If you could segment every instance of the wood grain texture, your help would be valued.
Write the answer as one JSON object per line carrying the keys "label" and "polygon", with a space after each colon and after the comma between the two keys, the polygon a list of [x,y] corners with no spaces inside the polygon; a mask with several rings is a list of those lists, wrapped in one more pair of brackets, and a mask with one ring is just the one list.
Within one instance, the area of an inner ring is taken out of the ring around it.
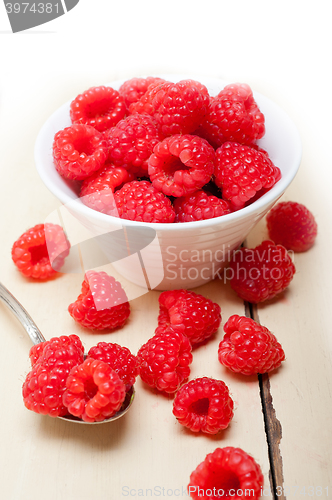
{"label": "wood grain texture", "polygon": [[[285,498],[283,491],[284,482],[282,457],[280,450],[280,443],[282,436],[282,426],[276,415],[276,412],[273,406],[273,396],[272,398],[269,374],[257,374],[260,391],[260,395],[265,428],[270,465],[269,478],[271,491],[275,499],[277,497],[283,499]],[[260,323],[257,310],[257,305],[245,302],[245,310],[246,316],[251,318],[258,323]],[[245,242],[243,246],[247,246],[247,242]]]}
{"label": "wood grain texture", "polygon": [[[331,482],[332,460],[331,450],[332,422],[331,416],[332,402],[330,383],[332,375],[331,362],[331,343],[328,326],[330,313],[328,304],[331,303],[331,291],[327,283],[332,277],[331,269],[324,244],[320,237],[324,230],[324,221],[321,217],[320,234],[314,247],[304,254],[295,254],[294,259],[297,272],[288,290],[268,303],[258,305],[257,311],[260,322],[274,333],[285,349],[286,359],[281,368],[269,375],[269,390],[266,397],[273,397],[273,411],[281,424],[282,430],[281,437],[278,430],[279,449],[282,460],[282,470],[278,456],[273,458],[276,474],[283,473],[276,482],[276,486],[283,484],[282,489],[277,490],[289,498],[300,498],[309,494],[327,496]],[[265,224],[263,220],[247,239],[251,248],[267,237]],[[295,186],[291,186],[294,192],[283,199],[301,200],[300,194],[296,193]]]}

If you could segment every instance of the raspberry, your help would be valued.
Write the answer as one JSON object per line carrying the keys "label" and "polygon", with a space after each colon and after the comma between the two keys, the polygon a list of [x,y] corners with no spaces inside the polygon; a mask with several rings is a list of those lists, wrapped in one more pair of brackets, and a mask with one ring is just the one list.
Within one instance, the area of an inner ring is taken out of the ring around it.
{"label": "raspberry", "polygon": [[222,189],[223,198],[229,201],[235,210],[243,208],[248,201],[252,202],[253,196],[262,194],[273,186],[281,177],[280,169],[276,167],[264,152],[233,142],[226,142],[221,147],[216,150],[216,157],[215,180],[216,185]]}
{"label": "raspberry", "polygon": [[250,499],[257,500],[260,498],[264,480],[261,469],[254,458],[241,449],[232,447],[227,447],[223,448],[218,448],[212,453],[208,454],[203,462],[199,464],[190,477],[190,482],[188,486],[188,492],[192,499],[197,500],[210,500],[213,498],[220,498],[239,500],[243,500],[243,496],[244,492],[250,492]]}
{"label": "raspberry", "polygon": [[159,191],[148,181],[133,181],[126,184],[119,190],[115,193],[114,197],[119,217],[125,219],[142,222],[155,223],[170,223],[174,222],[175,214],[170,201],[164,194]]}
{"label": "raspberry", "polygon": [[183,197],[177,198],[174,200],[173,207],[176,215],[175,222],[187,222],[203,220],[222,216],[231,212],[230,206],[228,202],[206,192],[201,190]]}
{"label": "raspberry", "polygon": [[149,159],[148,173],[154,187],[166,195],[170,196],[181,197],[193,193],[201,188],[210,181],[213,174],[216,160],[214,150],[205,140],[193,135],[183,135],[179,134],[167,138],[156,145]]}
{"label": "raspberry", "polygon": [[128,391],[135,382],[138,372],[138,362],[136,356],[132,355],[129,349],[113,343],[100,342],[89,350],[88,357],[102,361],[106,363],[115,371],[126,386],[126,391]]}
{"label": "raspberry", "polygon": [[205,86],[200,83],[193,80],[183,80],[177,83],[166,82],[148,89],[138,102],[131,104],[129,109],[130,113],[148,114],[154,117],[160,125],[161,131],[164,137],[176,134],[189,134],[194,132],[208,111],[209,101],[209,95]]}
{"label": "raspberry", "polygon": [[80,192],[80,196],[84,204],[99,212],[114,216],[118,216],[113,194],[116,189],[122,187],[127,182],[134,180],[135,177],[125,169],[121,167],[115,167],[113,165],[106,163],[103,167],[94,174],[83,181]]}
{"label": "raspberry", "polygon": [[173,403],[173,413],[180,423],[194,432],[201,431],[208,434],[216,434],[221,430],[227,428],[233,416],[233,401],[229,395],[229,391],[224,382],[205,377],[195,379],[182,386],[177,393]]}
{"label": "raspberry", "polygon": [[84,348],[80,339],[76,334],[71,334],[73,335],[56,337],[52,338],[48,341],[42,342],[32,346],[29,352],[29,356],[31,363],[32,368],[41,357],[46,346],[52,343],[52,348],[57,348],[65,347],[71,344],[75,345],[78,349],[80,351],[84,354]]}
{"label": "raspberry", "polygon": [[31,370],[28,374],[23,385],[22,391],[24,403],[27,408],[37,413],[50,415],[54,417],[66,415],[68,412],[62,401],[63,394],[66,388],[66,379],[71,369],[75,366],[83,362],[83,348],[79,341],[72,341],[69,336],[66,341],[64,335],[63,337],[51,339],[44,348],[42,353],[35,362]]}
{"label": "raspberry", "polygon": [[76,322],[87,328],[94,330],[115,329],[123,326],[128,318],[130,313],[130,307],[127,296],[120,283],[113,277],[108,275],[104,272],[88,271],[85,276],[82,286],[82,290],[76,301],[68,306],[68,310],[70,314]]}
{"label": "raspberry", "polygon": [[302,252],[306,251],[312,247],[315,241],[317,234],[317,224],[313,215],[304,205],[290,201],[278,203],[268,214],[266,219],[270,239],[276,243],[283,245],[286,249],[298,252]]}
{"label": "raspberry", "polygon": [[242,299],[252,303],[257,303],[271,299],[284,290],[290,283],[295,273],[295,267],[285,248],[281,245],[275,245],[271,240],[265,240],[254,249],[242,248],[234,253],[230,266],[232,273],[230,284],[232,288]]}
{"label": "raspberry", "polygon": [[107,143],[102,134],[92,127],[84,124],[75,124],[60,131],[55,135],[53,145],[53,156],[55,167],[59,174],[66,178],[74,180],[83,180],[91,175],[104,165],[107,158]]}
{"label": "raspberry", "polygon": [[128,109],[131,104],[138,101],[145,93],[148,89],[165,82],[165,80],[157,77],[148,77],[146,78],[133,78],[125,82],[120,86],[119,91],[120,94],[123,98]]}
{"label": "raspberry", "polygon": [[230,369],[231,371],[245,375],[251,375],[259,373],[266,373],[279,367],[285,358],[284,351],[274,335],[265,327],[259,324],[253,320],[244,316],[232,315],[224,326],[225,336],[219,345],[218,356],[220,363]]}
{"label": "raspberry", "polygon": [[229,84],[215,97],[210,99],[210,103],[207,115],[198,129],[197,133],[206,139],[216,148],[220,147],[222,143],[229,141],[236,142],[247,145],[251,145],[257,140],[263,137],[265,131],[264,116],[260,111],[256,102],[255,102],[251,88],[246,84]]}
{"label": "raspberry", "polygon": [[64,263],[65,258],[69,255],[70,244],[61,226],[54,224],[48,223],[46,224],[39,224],[29,229],[24,233],[20,237],[13,245],[11,253],[13,261],[18,269],[24,276],[39,279],[47,279],[55,275],[59,272]]}
{"label": "raspberry", "polygon": [[35,365],[41,356],[43,352],[45,346],[48,345],[49,341],[44,341],[46,342],[41,342],[31,347],[30,351],[29,352],[29,356],[32,368]]}
{"label": "raspberry", "polygon": [[120,166],[134,173],[142,176],[147,175],[148,169],[148,159],[152,153],[154,147],[161,139],[158,129],[157,123],[151,116],[135,114],[128,117],[121,121],[114,127],[104,134],[108,142],[109,152],[109,160],[116,166]]}
{"label": "raspberry", "polygon": [[100,422],[115,415],[120,409],[125,398],[125,388],[124,384],[114,370],[106,363],[88,357],[83,363],[73,368],[68,377],[66,383],[66,389],[63,396],[64,405],[68,408],[69,413],[87,422]]}
{"label": "raspberry", "polygon": [[139,349],[137,355],[139,366],[139,374],[142,380],[151,387],[167,393],[175,393],[180,386],[190,375],[190,365],[192,361],[191,346],[188,338],[180,333],[169,328],[163,333],[157,334]]}
{"label": "raspberry", "polygon": [[98,87],[93,87],[79,95],[73,100],[70,106],[70,116],[73,123],[85,124],[93,127],[97,130],[102,132],[112,127],[125,116],[126,110],[126,106],[123,98],[119,93],[119,92],[110,87],[100,86]]}
{"label": "raspberry", "polygon": [[188,337],[192,345],[200,343],[208,339],[218,330],[221,320],[221,311],[219,305],[197,293],[185,290],[163,291],[159,297],[159,303],[160,307],[159,312],[157,333],[161,333],[170,326]]}

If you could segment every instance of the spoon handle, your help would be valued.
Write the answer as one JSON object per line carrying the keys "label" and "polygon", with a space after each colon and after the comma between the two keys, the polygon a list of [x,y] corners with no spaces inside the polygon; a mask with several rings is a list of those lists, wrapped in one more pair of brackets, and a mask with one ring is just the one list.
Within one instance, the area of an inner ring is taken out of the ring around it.
{"label": "spoon handle", "polygon": [[34,345],[38,344],[46,340],[34,322],[31,317],[22,305],[18,301],[8,290],[0,281],[0,298],[14,314],[20,322],[28,334]]}

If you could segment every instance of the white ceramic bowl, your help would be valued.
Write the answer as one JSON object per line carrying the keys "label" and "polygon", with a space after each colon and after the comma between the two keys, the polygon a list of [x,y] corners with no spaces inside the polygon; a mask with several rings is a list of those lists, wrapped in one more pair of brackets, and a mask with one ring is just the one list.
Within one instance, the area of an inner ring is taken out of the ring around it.
{"label": "white ceramic bowl", "polygon": [[[268,151],[270,158],[282,173],[282,178],[273,188],[259,199],[244,209],[218,218],[188,223],[150,224],[123,220],[97,212],[84,205],[78,197],[78,185],[61,177],[54,168],[52,156],[52,144],[55,133],[71,124],[69,114],[70,103],[66,103],[53,114],[46,122],[39,133],[35,147],[35,158],[37,169],[43,181],[48,188],[69,210],[76,219],[94,235],[101,236],[98,241],[106,255],[110,255],[109,249],[117,247],[119,260],[114,263],[114,252],[110,257],[118,271],[131,282],[141,286],[160,290],[197,287],[217,277],[229,258],[232,251],[239,247],[253,227],[270,209],[284,192],[295,176],[300,165],[302,148],[299,134],[293,122],[283,110],[269,99],[254,91],[254,97],[265,116],[266,133],[259,143],[261,147]],[[118,236],[124,232],[147,227],[155,231],[155,238],[147,238],[148,244],[144,249],[143,235],[134,252],[128,252],[128,243],[125,238]],[[228,83],[221,80],[177,75],[161,75],[165,79],[175,82],[187,78],[192,78],[206,85],[211,95],[215,95]],[[114,81],[108,85],[117,89],[124,81]],[[124,258],[125,252],[132,255]]]}

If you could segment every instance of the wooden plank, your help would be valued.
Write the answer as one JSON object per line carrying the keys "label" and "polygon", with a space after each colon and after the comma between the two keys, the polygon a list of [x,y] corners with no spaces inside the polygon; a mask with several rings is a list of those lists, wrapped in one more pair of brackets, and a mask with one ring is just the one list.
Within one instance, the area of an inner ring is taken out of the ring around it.
{"label": "wooden plank", "polygon": [[[282,367],[268,377],[276,418],[281,422],[282,429],[277,438],[283,466],[275,459],[274,467],[280,474],[276,486],[283,486],[278,491],[290,498],[303,498],[303,496],[328,496],[332,475],[331,437],[332,433],[332,398],[330,384],[332,373],[331,357],[332,347],[329,333],[331,294],[330,284],[332,275],[327,248],[321,236],[328,233],[329,221],[311,199],[311,209],[317,216],[320,231],[320,235],[314,247],[308,252],[295,255],[294,260],[297,272],[289,288],[280,297],[257,306],[257,314],[261,323],[269,328],[276,336],[283,346],[286,354],[286,360]],[[261,221],[248,238],[248,246],[253,247],[268,237],[265,222]],[[301,192],[295,182],[283,200],[301,201]]]}
{"label": "wooden plank", "polygon": [[[273,405],[273,398],[271,392],[270,378],[268,373],[263,374],[258,374],[258,379],[260,390],[260,394],[268,447],[270,466],[270,471],[269,475],[271,487],[274,496],[283,499],[285,498],[283,484],[283,467],[282,458],[280,450],[280,443],[282,436],[282,426],[276,415],[276,412]],[[246,303],[246,315],[259,323],[260,323],[257,310],[257,305],[248,303]]]}

